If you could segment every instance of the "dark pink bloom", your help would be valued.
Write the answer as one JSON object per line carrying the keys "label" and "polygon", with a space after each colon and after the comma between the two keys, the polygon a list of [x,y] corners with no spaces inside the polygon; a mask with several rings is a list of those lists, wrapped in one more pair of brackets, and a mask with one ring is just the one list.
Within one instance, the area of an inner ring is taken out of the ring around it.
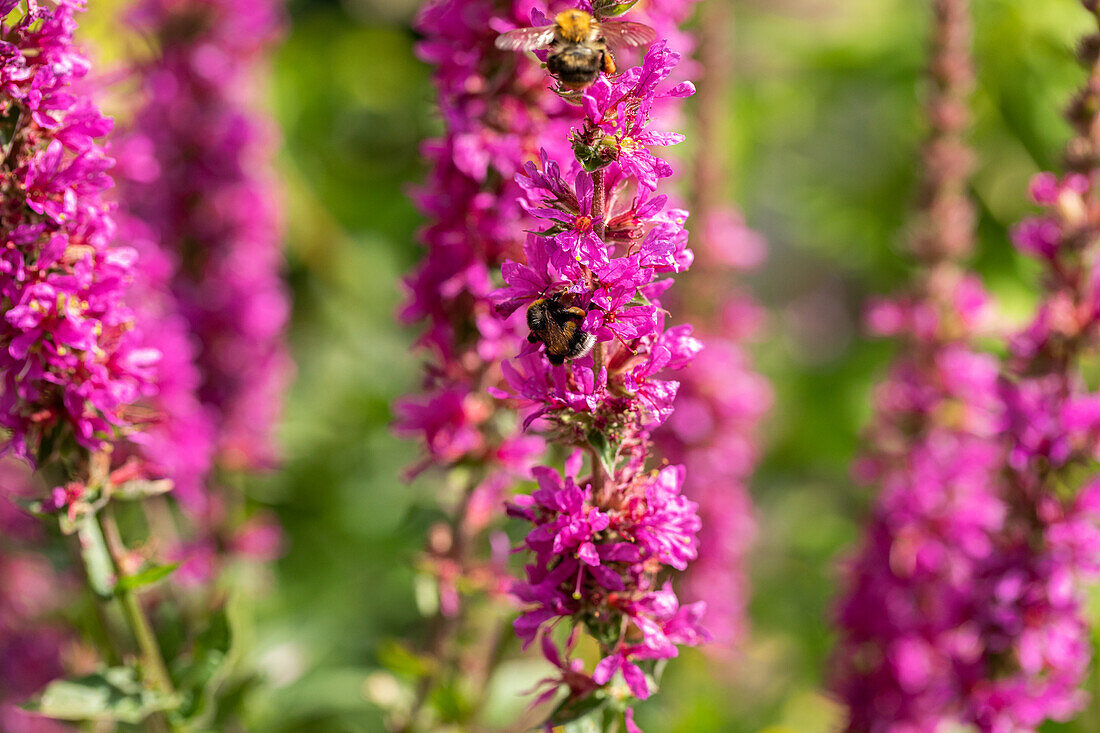
{"label": "dark pink bloom", "polygon": [[31,460],[36,459],[40,439],[69,427],[76,441],[86,449],[97,450],[130,424],[123,411],[147,389],[160,353],[143,346],[133,312],[125,302],[135,271],[136,252],[115,242],[115,224],[103,194],[112,184],[108,172],[113,163],[96,140],[112,127],[86,95],[82,81],[90,66],[72,42],[75,25],[72,6],[49,7],[34,5],[6,27],[0,62],[0,111],[15,115],[16,127],[3,173],[10,189],[0,199],[0,233],[4,247],[0,259],[0,293],[9,305],[0,324],[0,424],[11,432],[6,447]]}

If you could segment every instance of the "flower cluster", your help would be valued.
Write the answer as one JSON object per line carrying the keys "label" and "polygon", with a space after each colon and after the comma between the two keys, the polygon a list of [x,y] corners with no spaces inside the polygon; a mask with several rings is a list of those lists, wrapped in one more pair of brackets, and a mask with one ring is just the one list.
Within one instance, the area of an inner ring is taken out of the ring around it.
{"label": "flower cluster", "polygon": [[[508,587],[502,563],[475,557],[473,539],[503,519],[502,504],[518,480],[531,478],[531,468],[545,451],[545,440],[520,428],[507,407],[489,397],[507,386],[503,375],[515,367],[500,362],[522,350],[528,332],[518,305],[502,310],[493,293],[502,264],[523,257],[524,231],[545,228],[527,200],[520,174],[541,149],[553,161],[571,157],[570,128],[582,120],[583,110],[548,89],[545,72],[527,56],[498,50],[493,45],[500,32],[548,22],[546,15],[568,6],[536,7],[521,0],[461,0],[457,2],[427,2],[415,22],[423,37],[416,50],[432,66],[445,133],[422,147],[431,172],[427,181],[416,193],[416,201],[428,220],[419,237],[427,248],[424,260],[405,281],[409,295],[400,317],[406,322],[425,325],[418,343],[428,359],[422,392],[396,402],[396,432],[422,442],[425,457],[410,472],[463,466],[460,498],[450,521],[432,529],[427,567],[437,580],[441,613],[456,619],[464,600],[457,590],[459,579],[468,591],[479,589],[495,595]],[[663,0],[649,4],[637,18],[671,34],[695,0]],[[583,222],[579,222],[577,247],[584,246]],[[677,42],[687,47],[689,38],[679,33]]]}
{"label": "flower cluster", "polygon": [[541,467],[534,470],[540,487],[531,496],[519,495],[510,509],[512,515],[535,524],[524,542],[535,558],[527,568],[527,580],[516,588],[517,597],[532,607],[515,622],[515,630],[527,647],[544,627],[567,617],[581,621],[614,652],[605,655],[590,677],[596,685],[604,685],[620,670],[634,697],[646,700],[651,690],[644,671],[636,665],[641,661],[677,657],[677,644],[697,645],[706,637],[698,622],[706,605],[699,603],[681,607],[668,581],[658,586],[655,564],[684,570],[697,553],[696,534],[700,525],[695,505],[680,494],[684,473],[679,465],[633,476],[621,488],[621,504],[605,510],[597,508],[590,484],[580,487],[574,482],[583,457],[576,451],[567,463],[565,480],[553,469]]}
{"label": "flower cluster", "polygon": [[[537,467],[538,491],[515,499],[510,512],[534,524],[524,543],[532,558],[514,592],[529,608],[516,622],[516,631],[528,645],[541,635],[545,655],[564,672],[552,685],[564,684],[570,691],[558,713],[597,693],[619,673],[633,696],[643,700],[652,692],[653,661],[677,656],[678,645],[697,645],[710,636],[699,624],[705,604],[681,605],[666,578],[671,570],[684,570],[697,555],[698,507],[681,494],[685,471],[680,465],[649,470],[651,431],[669,419],[679,384],[668,373],[684,368],[702,348],[687,325],[666,328],[660,297],[673,282],[667,275],[685,270],[692,261],[685,228],[687,212],[669,205],[667,196],[655,193],[659,181],[673,172],[648,146],[672,144],[682,138],[650,130],[655,103],[684,97],[695,91],[690,83],[666,84],[680,57],[660,41],[649,50],[642,63],[614,79],[600,78],[580,98],[585,117],[569,134],[576,160],[564,167],[545,149],[538,164],[530,161],[515,178],[524,191],[523,206],[543,227],[526,238],[523,262],[509,261],[501,267],[505,285],[494,293],[502,318],[547,298],[570,310],[576,328],[591,336],[595,347],[556,367],[545,335],[533,331],[520,355],[502,365],[509,390],[492,388],[495,397],[512,400],[525,414],[524,424],[542,430],[559,443],[588,449],[591,477],[577,484],[583,452],[573,451],[563,477],[553,468]],[[550,636],[551,629],[564,620],[576,628],[583,626],[600,643],[601,659],[590,676],[562,657]],[[625,710],[628,730],[636,730],[630,710]]]}
{"label": "flower cluster", "polygon": [[429,179],[415,192],[415,200],[428,221],[419,236],[427,251],[421,264],[404,280],[408,295],[400,316],[403,321],[425,326],[418,343],[427,360],[421,393],[404,397],[395,404],[397,434],[422,442],[425,458],[409,471],[412,476],[429,467],[445,471],[460,464],[475,467],[461,488],[463,496],[451,521],[434,527],[427,565],[437,584],[441,613],[456,618],[464,603],[457,589],[461,578],[469,588],[500,595],[507,584],[500,565],[468,555],[472,537],[492,528],[502,516],[502,499],[517,479],[530,477],[530,467],[545,449],[539,437],[518,434],[514,425],[500,419],[485,390],[501,379],[494,363],[517,350],[523,341],[522,320],[499,318],[490,299],[494,275],[509,252],[519,247],[529,219],[517,200],[521,190],[513,179],[526,157],[541,144],[563,139],[575,110],[543,89],[543,75],[534,63],[493,47],[498,30],[527,23],[530,11],[528,4],[509,0],[463,0],[459,2],[428,2],[420,11],[415,26],[424,38],[416,48],[421,59],[431,64],[446,134],[423,144],[422,152],[430,167]]}
{"label": "flower cluster", "polygon": [[838,654],[838,691],[850,708],[850,731],[890,731],[901,725],[932,733],[946,720],[969,720],[960,709],[970,685],[985,679],[977,614],[983,597],[984,575],[996,551],[995,541],[1007,515],[999,480],[1001,452],[994,439],[1002,422],[996,359],[975,352],[969,344],[986,310],[980,287],[971,277],[953,277],[941,287],[947,296],[940,304],[921,298],[879,304],[870,314],[871,325],[882,334],[906,334],[914,343],[876,392],[876,419],[869,430],[876,449],[857,466],[858,478],[881,487],[864,543],[848,567],[848,587],[837,616],[844,636]]}
{"label": "flower cluster", "polygon": [[[1100,394],[1086,386],[1078,361],[1099,346],[1095,255],[1100,216],[1094,173],[1095,143],[1088,142],[1096,121],[1092,107],[1076,119],[1082,136],[1071,146],[1071,164],[1079,170],[1062,178],[1043,173],[1032,180],[1031,193],[1035,202],[1047,208],[1047,215],[1023,223],[1014,233],[1014,240],[1024,252],[1037,254],[1047,271],[1043,297],[1030,324],[1011,341],[1008,363],[999,387],[1004,409],[1004,470],[1008,515],[999,540],[1000,547],[986,574],[987,590],[980,620],[988,682],[974,691],[975,722],[985,730],[1031,729],[1048,719],[1066,721],[1082,708],[1087,698],[1079,688],[1087,676],[1092,647],[1084,607],[1084,580],[1095,579],[1100,571],[1100,484],[1093,467],[1100,439]],[[1058,234],[1043,239],[1052,246],[1040,252],[1032,235],[1052,225]],[[1083,162],[1073,159],[1072,151],[1092,150]]]}
{"label": "flower cluster", "polygon": [[280,552],[279,529],[268,518],[256,517],[243,525],[229,515],[226,496],[211,473],[216,464],[228,469],[263,468],[274,462],[273,432],[291,367],[282,339],[290,307],[281,277],[280,226],[270,150],[274,135],[258,114],[254,91],[262,77],[265,52],[277,36],[282,19],[277,3],[261,0],[241,3],[188,0],[142,0],[129,13],[133,27],[155,40],[157,53],[134,64],[139,109],[117,141],[120,237],[141,254],[135,311],[149,326],[146,341],[166,355],[146,404],[154,415],[134,444],[148,472],[169,478],[192,526],[185,539],[165,538],[165,560],[181,563],[174,579],[183,584],[201,584],[217,573],[220,545],[228,555],[270,559]]}
{"label": "flower cluster", "polygon": [[[1072,174],[1063,178],[1044,173],[1033,181],[1032,196],[1048,213],[1019,225],[1013,238],[1020,251],[1038,257],[1046,269],[1042,299],[1032,322],[1011,340],[1004,363],[972,349],[985,299],[972,279],[961,274],[951,261],[968,248],[959,236],[959,215],[959,177],[930,192],[926,226],[918,233],[917,250],[929,266],[918,298],[877,307],[870,320],[880,332],[909,334],[912,344],[879,394],[874,453],[860,465],[862,475],[883,486],[864,548],[850,566],[850,587],[839,612],[843,634],[838,689],[850,707],[850,731],[937,731],[954,723],[990,733],[1036,729],[1047,720],[1066,721],[1081,709],[1091,647],[1083,614],[1083,580],[1096,575],[1100,541],[1100,484],[1089,473],[1100,435],[1100,400],[1079,374],[1079,359],[1097,346],[1095,247],[1100,218],[1091,170],[1097,157],[1094,108],[1087,93],[1070,113],[1081,134],[1070,146]],[[937,4],[939,25],[964,22],[965,3],[943,0]],[[932,149],[930,171],[940,171],[959,155],[945,155],[942,144]],[[938,37],[958,59],[959,29],[940,28]],[[944,61],[932,68],[957,73],[960,66]],[[958,114],[932,118],[959,120]]]}
{"label": "flower cluster", "polygon": [[[849,566],[849,586],[838,616],[844,635],[839,655],[839,691],[849,706],[851,731],[887,731],[900,724],[931,733],[947,722],[974,725],[983,731],[1031,730],[1047,719],[1066,720],[1081,707],[1081,684],[1090,654],[1079,581],[1097,571],[1095,557],[1100,544],[1097,483],[1066,493],[1065,472],[1096,444],[1098,423],[1094,396],[1075,394],[1061,376],[1014,368],[1007,379],[994,357],[974,352],[967,343],[977,326],[983,300],[972,279],[957,280],[945,321],[924,301],[882,304],[870,316],[880,330],[933,341],[899,362],[877,393],[876,452],[858,465],[859,477],[882,487],[863,548]],[[1035,346],[1033,325],[1012,349],[1018,361]]]}
{"label": "flower cluster", "polygon": [[132,137],[114,141],[113,151],[117,162],[114,173],[118,186],[119,207],[114,214],[118,225],[118,239],[138,252],[137,271],[132,302],[138,321],[143,324],[144,345],[161,352],[161,360],[151,380],[153,388],[143,401],[152,412],[142,432],[131,437],[132,446],[141,457],[147,474],[172,479],[174,496],[188,506],[198,508],[206,502],[205,481],[214,463],[215,431],[213,416],[197,395],[201,377],[196,361],[197,350],[187,321],[180,312],[171,288],[176,266],[170,252],[164,249],[151,227],[129,211],[129,202],[151,198],[143,187],[152,183],[148,172],[157,170],[141,137]]}
{"label": "flower cluster", "polygon": [[[161,252],[152,254],[148,266],[154,289],[170,288],[172,299],[162,317],[182,320],[155,337],[173,349],[175,369],[164,377],[162,401],[172,416],[167,432],[186,439],[193,451],[188,459],[156,452],[183,486],[194,486],[203,471],[211,440],[223,465],[230,467],[267,467],[275,458],[272,435],[290,369],[282,338],[289,313],[288,298],[281,280],[280,225],[271,154],[274,133],[253,110],[253,95],[261,76],[263,51],[276,36],[282,20],[277,3],[267,0],[228,1],[144,0],[130,13],[133,26],[155,39],[158,54],[138,71],[143,101],[121,149],[127,154],[128,193],[156,190],[157,195],[127,195],[127,210],[145,231],[129,232],[135,241],[159,242]],[[202,405],[188,404],[185,394],[196,390]]]}
{"label": "flower cluster", "polygon": [[[93,452],[130,425],[123,410],[145,391],[159,354],[143,346],[124,298],[134,276],[135,250],[114,244],[115,224],[103,194],[112,184],[107,172],[113,163],[96,140],[111,130],[111,123],[79,89],[90,65],[73,43],[74,18],[71,4],[44,6],[31,0],[25,13],[14,15],[14,24],[4,27],[0,50],[0,130],[3,145],[0,163],[0,295],[4,303],[4,317],[0,323],[0,424],[10,432],[9,450],[34,461],[45,444],[55,448],[71,440]],[[16,0],[0,1],[0,19],[15,10]]]}
{"label": "flower cluster", "polygon": [[[421,11],[415,26],[426,38],[416,47],[421,58],[431,64],[447,135],[424,144],[423,152],[431,167],[430,179],[417,193],[417,202],[429,221],[420,236],[426,247],[426,258],[406,280],[409,297],[400,315],[405,322],[427,324],[419,342],[431,358],[423,394],[397,402],[398,433],[423,440],[426,465],[449,466],[468,459],[483,462],[508,431],[492,419],[493,409],[481,400],[486,388],[501,381],[495,363],[516,352],[527,333],[521,317],[510,317],[514,309],[493,308],[494,276],[508,258],[517,258],[524,247],[523,230],[535,228],[538,219],[524,207],[523,182],[515,177],[540,150],[556,161],[570,156],[569,130],[581,117],[581,111],[546,89],[545,72],[525,57],[493,48],[499,32],[549,21],[543,11],[533,11],[529,3],[494,0],[464,0],[460,2],[428,2]],[[664,0],[648,4],[640,19],[669,34],[683,20],[695,0]],[[647,154],[637,148],[624,155],[624,161]],[[686,36],[678,44],[689,46]],[[605,155],[614,154],[609,144]]]}
{"label": "flower cluster", "polygon": [[590,430],[609,431],[616,442],[633,437],[621,431],[634,426],[649,429],[661,424],[670,414],[678,383],[654,377],[664,370],[683,368],[700,348],[685,326],[665,330],[660,298],[672,281],[659,275],[684,271],[692,261],[685,228],[687,211],[667,207],[668,196],[654,194],[658,180],[671,174],[671,167],[645,147],[651,144],[670,144],[682,138],[649,131],[649,113],[658,99],[687,97],[694,89],[687,81],[659,91],[680,58],[661,43],[649,51],[642,66],[628,70],[613,81],[600,78],[583,96],[586,118],[570,135],[579,161],[597,170],[566,173],[543,150],[540,166],[530,161],[516,178],[526,192],[525,207],[548,226],[543,233],[529,235],[524,246],[525,263],[507,261],[501,270],[506,286],[495,293],[502,316],[545,296],[568,293],[572,304],[587,312],[580,327],[608,346],[606,363],[596,364],[592,356],[575,362],[569,380],[540,355],[534,342],[514,364],[505,364],[505,379],[527,409],[527,424],[537,418],[552,418],[581,442]]}

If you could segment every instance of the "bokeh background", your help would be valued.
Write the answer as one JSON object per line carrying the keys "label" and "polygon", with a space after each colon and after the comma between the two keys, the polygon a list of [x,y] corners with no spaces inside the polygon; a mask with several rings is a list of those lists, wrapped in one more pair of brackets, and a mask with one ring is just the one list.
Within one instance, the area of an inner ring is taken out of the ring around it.
{"label": "bokeh background", "polygon": [[[426,68],[414,58],[413,0],[291,0],[291,24],[274,58],[269,94],[284,144],[278,158],[285,183],[287,275],[295,296],[291,340],[298,371],[281,430],[285,461],[281,471],[247,481],[249,496],[277,513],[286,531],[287,554],[235,602],[242,668],[258,669],[263,685],[241,679],[238,696],[250,730],[277,733],[383,731],[382,716],[370,700],[386,693],[387,669],[400,668],[425,628],[416,598],[416,559],[436,512],[431,475],[409,484],[400,477],[416,450],[390,435],[391,401],[418,385],[418,362],[410,347],[415,335],[396,322],[401,277],[421,255],[414,236],[420,220],[406,192],[425,175],[417,144],[438,130]],[[855,540],[870,497],[849,476],[875,379],[882,374],[893,347],[865,336],[859,318],[866,298],[901,287],[911,270],[904,254],[905,225],[916,184],[927,7],[911,0],[702,0],[730,3],[734,22],[727,30],[736,71],[727,85],[723,137],[730,162],[727,193],[769,242],[768,264],[743,282],[768,306],[768,328],[756,348],[757,367],[774,383],[777,404],[765,427],[766,458],[752,484],[760,529],[751,559],[751,633],[736,661],[715,665],[695,649],[669,668],[661,695],[639,709],[639,720],[649,732],[814,733],[836,730],[842,713],[822,691],[832,639],[829,620],[839,560]],[[1034,271],[1008,244],[1007,228],[1028,210],[1024,190],[1031,174],[1056,165],[1069,131],[1059,112],[1082,76],[1072,57],[1073,44],[1087,23],[1077,0],[975,0],[978,74],[973,141],[979,160],[973,191],[981,213],[980,245],[975,262],[1008,318],[1023,316],[1033,301]],[[543,672],[537,661],[518,660],[504,666],[488,711],[502,726],[524,701],[515,694]],[[91,2],[85,37],[110,59],[124,42],[113,19],[120,2]],[[1076,722],[1049,730],[1100,731],[1100,702]],[[679,151],[688,160],[697,152],[688,140]]]}

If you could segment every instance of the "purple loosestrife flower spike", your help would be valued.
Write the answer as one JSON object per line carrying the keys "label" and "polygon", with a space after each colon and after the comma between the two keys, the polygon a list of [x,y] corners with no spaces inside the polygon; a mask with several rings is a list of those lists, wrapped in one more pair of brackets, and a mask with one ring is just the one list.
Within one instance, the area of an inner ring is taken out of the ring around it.
{"label": "purple loosestrife flower spike", "polygon": [[[544,150],[516,176],[525,209],[544,223],[542,230],[526,238],[523,261],[507,261],[500,270],[506,285],[493,294],[501,314],[509,317],[540,297],[560,298],[585,314],[579,326],[599,342],[593,352],[556,367],[541,351],[541,344],[527,344],[501,365],[509,390],[493,389],[493,395],[514,400],[529,426],[561,445],[575,447],[562,471],[544,465],[534,469],[538,489],[511,501],[510,514],[533,525],[523,543],[530,559],[513,592],[526,605],[514,628],[526,647],[539,640],[547,657],[565,673],[556,681],[568,690],[554,721],[588,698],[619,712],[629,729],[637,730],[628,698],[644,700],[656,691],[655,662],[676,657],[680,646],[695,646],[710,638],[701,624],[705,603],[681,604],[668,577],[697,558],[700,525],[696,503],[683,496],[684,466],[660,464],[652,452],[651,431],[671,418],[679,383],[671,376],[688,366],[702,348],[688,325],[666,328],[661,296],[671,283],[670,274],[685,271],[694,257],[687,247],[686,211],[667,206],[667,197],[652,192],[673,169],[650,152],[648,146],[671,144],[681,138],[650,131],[656,114],[692,92],[690,83],[669,81],[681,57],[658,40],[637,66],[612,79],[600,78],[581,95],[585,116],[569,133],[576,163]],[[550,633],[559,624],[589,633],[598,643],[600,659],[588,677],[570,656],[571,644],[559,650]],[[588,454],[588,475],[580,475]]]}
{"label": "purple loosestrife flower spike", "polygon": [[870,328],[878,334],[905,338],[903,349],[886,380],[875,391],[875,416],[867,433],[872,444],[854,471],[858,478],[880,488],[863,544],[846,566],[847,584],[837,612],[842,637],[836,656],[836,689],[848,706],[850,731],[935,730],[948,721],[967,721],[966,699],[969,685],[984,679],[975,614],[981,580],[1007,512],[999,486],[1000,452],[992,443],[1001,419],[995,359],[974,352],[973,339],[981,331],[988,308],[980,282],[963,272],[957,261],[972,248],[972,208],[966,197],[970,155],[964,143],[971,72],[968,0],[932,0],[933,24],[929,71],[932,92],[928,106],[930,135],[923,152],[923,180],[911,246],[923,266],[911,293],[874,305],[867,316]]}
{"label": "purple loosestrife flower spike", "polygon": [[[1018,228],[1014,237],[1019,247],[1049,267],[1041,303],[1031,324],[1010,341],[1008,362],[999,368],[966,344],[983,298],[940,263],[957,254],[959,217],[947,216],[950,206],[937,210],[938,234],[930,241],[925,228],[917,237],[918,253],[932,264],[927,297],[880,306],[871,318],[881,332],[907,332],[926,347],[912,351],[880,393],[879,449],[862,464],[863,473],[884,486],[864,551],[852,562],[850,588],[839,613],[844,635],[839,656],[838,688],[850,706],[852,731],[937,730],[948,724],[968,725],[984,732],[1035,730],[1047,720],[1068,721],[1082,706],[1091,646],[1083,613],[1082,579],[1095,575],[1100,544],[1100,482],[1073,478],[1095,459],[1098,398],[1085,387],[1076,361],[1096,345],[1095,252],[1100,212],[1093,189],[1098,143],[1095,104],[1071,107],[1071,118],[1081,134],[1068,147],[1072,174],[1061,178],[1046,173],[1036,178],[1031,194],[1049,213]],[[941,25],[964,20],[965,4],[940,0],[937,17]],[[948,57],[962,32],[941,27],[939,52]],[[947,185],[926,200],[927,206],[951,198]],[[953,308],[944,309],[943,293],[954,292]],[[941,58],[934,70],[959,69]]]}
{"label": "purple loosestrife flower spike", "polygon": [[[493,47],[499,32],[546,22],[544,12],[518,0],[450,0],[426,3],[417,19],[419,57],[432,64],[445,133],[422,148],[432,170],[415,197],[427,221],[420,237],[426,248],[424,262],[405,280],[409,296],[401,313],[403,321],[425,325],[419,343],[428,363],[422,393],[404,398],[395,405],[397,433],[423,442],[424,458],[410,470],[463,468],[463,497],[447,522],[433,527],[426,564],[437,580],[441,614],[428,653],[437,656],[461,637],[457,622],[462,605],[478,602],[478,593],[458,594],[458,583],[498,597],[509,585],[501,563],[477,557],[475,539],[501,521],[503,501],[519,479],[530,479],[546,441],[527,428],[538,418],[546,375],[543,356],[531,352],[514,363],[507,360],[529,348],[523,308],[540,295],[570,286],[578,261],[546,247],[544,239],[524,232],[552,229],[573,253],[598,260],[600,228],[628,237],[638,232],[627,206],[618,221],[607,219],[595,177],[578,183],[569,132],[583,120],[583,109],[549,92],[547,74],[530,58]],[[637,293],[631,278],[649,281],[656,265],[642,267],[640,251],[631,266],[606,272],[601,301],[610,317],[590,326],[606,338],[629,337],[651,330],[656,311],[652,304],[637,306],[621,300],[626,292]],[[675,36],[677,47],[689,47],[691,38],[672,29],[691,10],[692,0],[660,0],[634,18]],[[606,374],[591,371],[576,384],[562,385],[561,403],[582,410],[595,407],[606,390]],[[663,247],[647,246],[646,254],[670,270],[684,245],[673,235]],[[641,194],[635,206],[645,218],[664,208],[665,198]],[[525,410],[521,424],[509,419],[515,406],[496,398],[512,395]],[[565,679],[580,680],[570,660],[559,660]],[[645,385],[648,393],[667,391],[662,382]],[[421,705],[438,678],[423,683]],[[499,290],[498,274],[503,267],[506,290]],[[441,664],[437,678],[454,673]],[[668,397],[654,394],[660,409]]]}
{"label": "purple loosestrife flower spike", "polygon": [[[528,479],[545,445],[542,439],[501,418],[506,412],[487,393],[504,385],[498,361],[520,350],[526,336],[522,315],[502,315],[490,299],[496,273],[510,253],[523,250],[524,230],[536,228],[535,221],[519,203],[520,186],[514,178],[539,148],[568,153],[567,132],[579,111],[545,89],[544,73],[530,60],[494,48],[498,32],[531,24],[531,5],[519,0],[434,0],[424,3],[414,24],[424,38],[417,45],[417,55],[431,66],[444,133],[421,147],[429,166],[429,177],[413,194],[426,222],[418,237],[426,249],[422,261],[405,280],[407,295],[399,316],[403,322],[423,326],[417,344],[426,361],[422,389],[395,402],[395,433],[422,444],[422,457],[408,472],[410,478],[430,468],[446,474],[460,465],[460,499],[430,531],[423,566],[434,582],[439,606],[425,653],[440,663],[420,682],[411,716],[421,715],[432,700],[432,690],[460,673],[466,686],[483,689],[494,663],[486,659],[480,677],[449,663],[457,646],[468,640],[470,654],[484,628],[463,627],[464,611],[474,604],[507,600],[507,536],[500,532],[504,500],[518,480]],[[486,558],[476,550],[489,544],[495,551]]]}
{"label": "purple loosestrife flower spike", "polygon": [[277,0],[138,0],[127,15],[132,27],[152,40],[156,52],[133,63],[130,73],[136,83],[138,108],[113,148],[118,158],[120,238],[141,253],[135,310],[147,325],[145,341],[165,354],[146,403],[157,415],[131,447],[149,472],[169,478],[193,529],[185,540],[165,539],[162,561],[180,563],[175,579],[184,585],[207,582],[228,555],[264,560],[277,556],[280,547],[279,528],[262,515],[242,523],[228,510],[227,491],[211,476],[215,466],[229,470],[267,468],[277,460],[274,433],[292,366],[283,341],[291,304],[281,274],[279,195],[274,169],[275,131],[264,118],[261,98],[267,54],[280,35],[284,14]]}
{"label": "purple loosestrife flower spike", "polygon": [[202,377],[196,364],[197,348],[187,321],[180,312],[172,290],[175,256],[163,248],[153,229],[129,212],[128,202],[144,200],[151,194],[142,188],[149,183],[148,171],[156,168],[142,137],[131,135],[115,141],[112,149],[117,161],[115,176],[119,184],[115,217],[118,223],[118,239],[135,249],[139,255],[133,302],[139,320],[143,325],[143,342],[163,355],[152,380],[152,388],[144,399],[155,415],[142,432],[131,437],[132,448],[142,459],[145,473],[172,479],[174,497],[190,507],[200,508],[207,500],[205,482],[213,465],[215,444],[213,415],[197,396]]}
{"label": "purple loosestrife flower spike", "polygon": [[[73,43],[75,24],[72,4],[40,5],[32,0],[24,14],[15,13],[0,42],[0,115],[7,131],[0,161],[0,295],[6,304],[0,325],[0,425],[11,432],[4,449],[34,461],[45,443],[57,449],[68,439],[91,452],[131,427],[124,410],[148,388],[159,354],[143,345],[125,298],[135,272],[136,251],[115,243],[115,223],[103,193],[111,186],[111,162],[98,141],[112,126],[87,95],[89,63]],[[6,17],[15,5],[6,1],[0,9]]]}
{"label": "purple loosestrife flower spike", "polygon": [[[148,230],[148,236],[162,247],[156,261],[175,301],[167,316],[184,318],[194,343],[182,343],[178,327],[162,335],[184,351],[174,357],[182,372],[163,382],[165,400],[174,402],[180,422],[167,428],[192,444],[193,464],[176,463],[166,467],[192,487],[203,472],[208,441],[213,440],[221,464],[230,468],[265,468],[277,459],[273,433],[292,368],[283,341],[290,305],[281,274],[279,201],[273,168],[274,130],[259,116],[254,95],[263,72],[263,54],[280,32],[281,6],[274,0],[140,0],[129,15],[134,28],[156,40],[159,54],[137,69],[143,100],[122,148],[136,159],[126,188],[128,212]],[[186,404],[182,392],[197,386],[201,407]],[[199,374],[188,365],[188,352],[193,351]]]}

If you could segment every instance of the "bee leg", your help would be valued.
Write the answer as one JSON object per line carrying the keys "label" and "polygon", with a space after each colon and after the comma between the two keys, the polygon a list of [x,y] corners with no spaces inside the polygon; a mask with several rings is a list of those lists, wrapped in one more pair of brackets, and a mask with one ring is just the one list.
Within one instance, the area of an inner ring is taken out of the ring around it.
{"label": "bee leg", "polygon": [[617,68],[612,54],[610,50],[604,50],[602,53],[602,69],[606,75],[615,75],[617,72]]}
{"label": "bee leg", "polygon": [[526,340],[530,343],[538,343],[541,339],[533,333],[529,333]]}
{"label": "bee leg", "polygon": [[565,310],[565,312],[571,316],[578,317],[582,319],[587,316],[587,312],[581,308],[574,306]]}
{"label": "bee leg", "polygon": [[565,358],[564,355],[560,355],[552,353],[548,351],[546,355],[552,365],[557,366],[561,366],[564,362]]}

